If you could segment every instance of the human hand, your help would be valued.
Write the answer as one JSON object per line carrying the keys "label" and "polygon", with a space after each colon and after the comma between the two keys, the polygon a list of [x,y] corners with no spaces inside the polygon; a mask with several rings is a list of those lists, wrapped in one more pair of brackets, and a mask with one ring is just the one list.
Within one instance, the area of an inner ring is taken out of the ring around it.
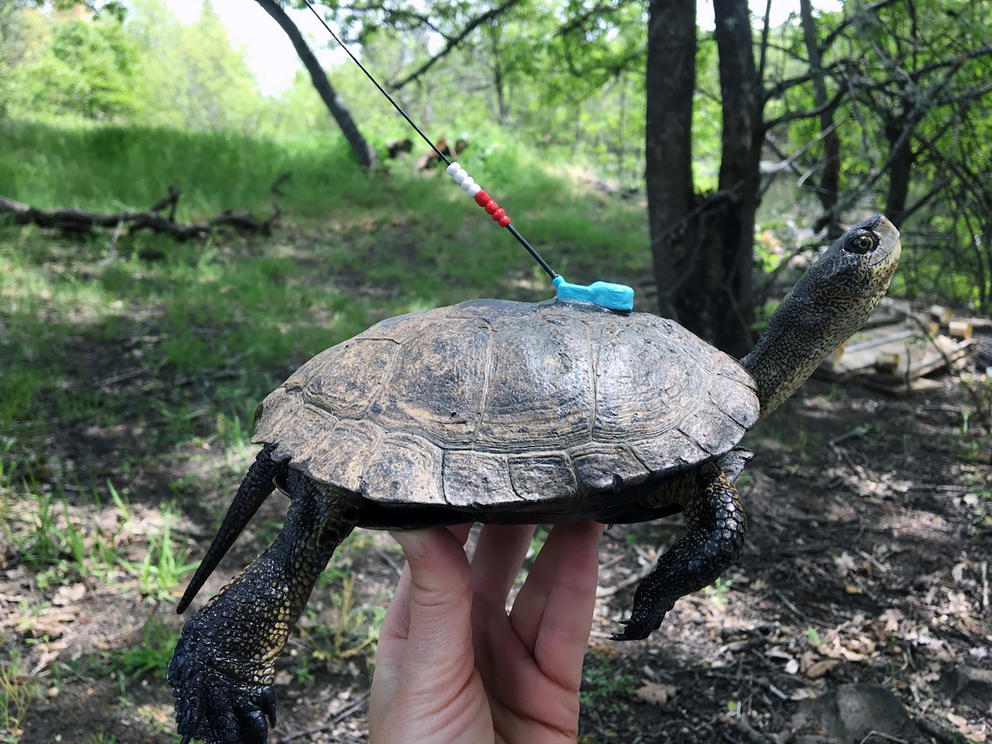
{"label": "human hand", "polygon": [[604,525],[585,523],[555,525],[507,614],[506,599],[527,552],[534,526],[490,525],[482,528],[471,566],[462,548],[470,526],[393,533],[405,552],[408,562],[386,615],[379,639],[370,704],[370,741],[374,744],[437,742],[449,744],[573,742],[577,739],[581,672],[593,615],[598,571],[598,547]]}

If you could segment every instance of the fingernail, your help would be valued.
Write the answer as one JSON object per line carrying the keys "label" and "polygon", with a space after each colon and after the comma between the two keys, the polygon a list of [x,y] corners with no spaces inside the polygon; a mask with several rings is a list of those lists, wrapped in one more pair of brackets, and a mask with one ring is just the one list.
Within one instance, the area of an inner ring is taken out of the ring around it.
{"label": "fingernail", "polygon": [[403,549],[408,560],[419,560],[425,557],[427,553],[427,546],[425,536],[419,531],[400,531],[390,531],[390,535],[398,542]]}

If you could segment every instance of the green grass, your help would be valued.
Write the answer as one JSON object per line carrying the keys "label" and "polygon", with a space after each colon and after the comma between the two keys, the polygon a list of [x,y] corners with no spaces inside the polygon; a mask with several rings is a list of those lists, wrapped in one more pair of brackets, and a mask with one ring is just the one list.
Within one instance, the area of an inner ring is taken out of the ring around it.
{"label": "green grass", "polygon": [[584,662],[579,700],[582,707],[590,710],[609,711],[616,716],[626,714],[630,709],[630,695],[636,687],[636,679],[629,671],[623,657],[612,655],[594,648],[587,652]]}
{"label": "green grass", "polygon": [[280,174],[288,171],[294,174],[284,189],[297,211],[303,206],[319,213],[323,208],[316,196],[333,187],[337,200],[360,204],[376,201],[374,180],[350,165],[349,151],[341,140],[315,136],[280,142],[228,132],[195,132],[130,125],[120,126],[75,122],[64,125],[52,122],[4,122],[5,147],[0,152],[0,193],[40,207],[69,206],[92,209],[147,208],[165,196],[171,183],[184,192],[179,202],[179,218],[202,217],[224,209],[249,207],[268,211],[270,186]]}
{"label": "green grass", "polygon": [[319,620],[315,610],[307,607],[301,625],[307,644],[307,652],[298,656],[299,663],[294,672],[297,678],[305,682],[313,679],[313,671],[320,666],[336,666],[348,659],[359,657],[370,667],[376,650],[376,643],[386,610],[384,605],[368,606],[358,602],[355,595],[356,576],[351,574],[329,584],[332,607],[328,616]]}
{"label": "green grass", "polygon": [[13,744],[20,740],[20,724],[30,704],[40,693],[39,687],[24,666],[20,655],[15,648],[4,652],[0,660],[0,744]]}
{"label": "green grass", "polygon": [[142,629],[140,639],[136,643],[113,654],[104,654],[102,658],[105,672],[109,671],[117,672],[127,679],[149,677],[161,680],[165,678],[165,673],[179,637],[178,629],[169,627],[152,614],[147,619]]}
{"label": "green grass", "polygon": [[[70,506],[63,492],[57,499],[51,490],[23,484],[17,493],[19,506],[15,513],[11,506],[13,487],[3,487],[2,512],[4,528],[9,532],[16,521],[20,524],[11,542],[17,562],[30,567],[35,573],[35,580],[40,589],[64,585],[85,576],[94,576],[107,583],[130,581],[137,583],[137,589],[142,596],[156,600],[173,600],[176,587],[195,566],[181,555],[172,536],[172,526],[176,519],[173,506],[165,503],[138,522],[126,498],[108,481],[109,513],[114,516],[114,528],[108,528],[96,522],[95,515],[104,512],[104,504],[97,490],[91,492],[89,502],[85,507]],[[141,558],[129,559],[122,554],[122,548],[135,544]]]}

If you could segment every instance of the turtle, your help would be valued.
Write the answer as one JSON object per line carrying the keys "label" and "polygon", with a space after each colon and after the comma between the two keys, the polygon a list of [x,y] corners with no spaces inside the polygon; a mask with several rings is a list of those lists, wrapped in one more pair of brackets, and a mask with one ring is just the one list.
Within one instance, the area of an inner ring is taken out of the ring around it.
{"label": "turtle", "polygon": [[641,522],[682,512],[687,531],[635,590],[632,612],[614,639],[641,640],[656,630],[677,599],[711,584],[740,555],[747,514],[734,482],[752,454],[737,445],[755,421],[772,413],[805,381],[823,358],[861,327],[887,289],[901,254],[899,231],[879,214],[849,229],[807,270],[773,314],[755,348],[738,362],[671,320],[646,313],[613,311],[593,304],[555,300],[539,303],[479,300],[391,318],[313,357],[263,400],[256,411],[253,441],[262,445],[177,609],[183,612],[264,499],[277,488],[291,498],[284,525],[272,544],[184,624],[167,675],[174,689],[177,726],[184,743],[197,736],[209,743],[264,742],[275,719],[274,663],[334,550],[354,528],[403,529],[470,523]]}

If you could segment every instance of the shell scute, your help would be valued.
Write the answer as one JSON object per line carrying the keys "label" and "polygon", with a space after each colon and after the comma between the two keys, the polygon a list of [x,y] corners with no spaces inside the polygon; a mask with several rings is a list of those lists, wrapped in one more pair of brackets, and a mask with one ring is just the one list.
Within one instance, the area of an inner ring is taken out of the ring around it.
{"label": "shell scute", "polygon": [[583,324],[562,325],[547,323],[531,316],[519,316],[498,324],[494,336],[495,348],[484,410],[475,443],[477,449],[496,451],[528,451],[536,449],[564,449],[587,441],[593,414],[593,387],[588,331]]}
{"label": "shell scute", "polygon": [[616,492],[646,480],[650,474],[647,468],[633,453],[629,447],[622,445],[610,446],[599,444],[577,448],[570,453],[580,484],[590,491]]}
{"label": "shell scute", "polygon": [[390,381],[376,401],[371,410],[377,422],[388,430],[416,431],[444,447],[464,445],[472,441],[481,415],[481,393],[485,387],[490,354],[490,329],[487,323],[478,319],[459,319],[455,318],[438,328],[422,329],[411,336],[403,346],[403,354],[398,358]]}
{"label": "shell scute", "polygon": [[653,474],[665,475],[688,467],[694,464],[710,458],[711,454],[697,445],[694,441],[683,434],[677,429],[671,429],[653,439],[630,444],[630,447],[638,459],[651,469]]}
{"label": "shell scute", "polygon": [[495,503],[511,502],[519,498],[514,491],[510,476],[509,468],[506,456],[485,454],[471,451],[446,451],[444,455],[442,483],[445,500],[451,505],[461,507],[472,507]]}
{"label": "shell scute", "polygon": [[711,387],[709,394],[710,403],[744,430],[748,430],[758,419],[760,407],[754,383],[748,375],[746,384],[728,376],[728,379],[733,379],[735,384],[730,384]]}
{"label": "shell scute", "polygon": [[362,416],[374,398],[379,394],[388,375],[393,361],[401,347],[396,341],[390,339],[372,338],[355,338],[322,353],[319,367],[314,367],[310,376],[303,384],[306,398],[311,404],[333,412],[342,417],[356,418]]}
{"label": "shell scute", "polygon": [[694,395],[705,375],[691,349],[679,352],[676,345],[679,339],[668,323],[640,323],[625,325],[609,325],[600,329],[596,370],[596,417],[592,437],[599,442],[627,441],[635,437],[654,436],[676,426],[688,400]]}
{"label": "shell scute", "polygon": [[331,483],[353,491],[360,491],[362,473],[383,435],[382,429],[366,420],[356,420],[342,419],[332,428],[322,433],[314,432],[314,436],[321,441],[321,457],[311,457],[305,471],[312,477],[322,482]]}
{"label": "shell scute", "polygon": [[526,501],[537,501],[561,499],[574,495],[578,490],[574,471],[565,455],[556,453],[528,455],[508,455],[510,475],[514,490],[518,497]]}
{"label": "shell scute", "polygon": [[425,504],[445,504],[440,481],[442,454],[440,449],[422,437],[405,434],[388,434],[378,443],[360,477],[360,491],[365,497],[376,501],[397,503],[410,502]]}
{"label": "shell scute", "polygon": [[716,455],[722,453],[725,449],[727,441],[739,441],[746,430],[730,418],[717,409],[706,407],[699,407],[679,423],[678,431],[689,438],[703,451],[710,455]]}

